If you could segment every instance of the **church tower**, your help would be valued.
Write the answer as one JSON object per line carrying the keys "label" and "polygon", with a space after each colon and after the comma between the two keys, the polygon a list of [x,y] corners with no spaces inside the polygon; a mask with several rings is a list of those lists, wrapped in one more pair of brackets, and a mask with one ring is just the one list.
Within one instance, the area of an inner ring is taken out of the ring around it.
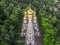
{"label": "church tower", "polygon": [[23,23],[22,27],[21,36],[25,36],[26,38],[26,40],[25,45],[31,45],[29,44],[33,45],[36,45],[35,40],[36,42],[35,37],[36,36],[40,36],[40,34],[37,21],[36,12],[30,8],[28,10],[24,12]]}

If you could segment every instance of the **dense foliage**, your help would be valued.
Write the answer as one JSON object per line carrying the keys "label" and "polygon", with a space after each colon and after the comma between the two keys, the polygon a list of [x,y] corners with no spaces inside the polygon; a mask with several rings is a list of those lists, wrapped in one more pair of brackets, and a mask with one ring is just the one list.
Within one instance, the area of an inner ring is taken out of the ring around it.
{"label": "dense foliage", "polygon": [[[21,36],[20,38],[20,33],[22,25],[22,22],[23,12],[29,5],[30,3],[33,10],[34,9],[35,10],[37,14],[36,14],[38,21],[39,24],[42,28],[42,30],[44,34],[43,37],[44,35],[43,39],[44,45],[60,45],[60,12],[59,14],[60,10],[60,6],[59,5],[60,1],[58,0],[56,3],[55,0],[0,0],[0,45],[11,45],[9,44],[14,45],[4,39],[19,40],[17,39],[22,40]],[[21,44],[17,44],[15,45],[19,45]]]}
{"label": "dense foliage", "polygon": [[[16,3],[12,1],[13,2],[9,1],[4,0],[0,1],[0,40],[1,42],[0,43],[5,43],[5,44],[2,44],[0,45],[5,45],[6,44],[6,45],[9,45],[7,44],[6,43],[5,41],[5,39],[8,39],[15,40],[20,38],[20,32],[22,24],[22,21],[23,13],[21,8],[20,5],[19,5]],[[18,37],[17,38],[17,36],[18,36]]]}

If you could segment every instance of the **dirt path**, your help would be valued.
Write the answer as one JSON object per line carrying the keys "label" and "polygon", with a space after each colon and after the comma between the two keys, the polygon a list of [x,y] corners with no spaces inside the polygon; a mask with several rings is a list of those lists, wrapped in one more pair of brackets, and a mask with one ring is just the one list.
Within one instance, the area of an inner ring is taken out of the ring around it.
{"label": "dirt path", "polygon": [[43,45],[43,42],[42,37],[36,37],[36,45]]}
{"label": "dirt path", "polygon": [[43,40],[43,36],[44,34],[41,24],[39,25],[40,33],[40,37],[35,37],[36,39],[36,44],[39,45],[44,45]]}

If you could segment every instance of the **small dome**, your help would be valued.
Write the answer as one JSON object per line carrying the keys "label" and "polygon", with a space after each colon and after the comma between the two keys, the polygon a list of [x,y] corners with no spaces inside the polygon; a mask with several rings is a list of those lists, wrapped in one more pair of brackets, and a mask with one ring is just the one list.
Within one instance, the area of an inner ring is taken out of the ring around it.
{"label": "small dome", "polygon": [[35,20],[38,18],[34,17],[34,21]]}
{"label": "small dome", "polygon": [[26,14],[23,19],[25,20],[26,18],[27,20],[26,16]]}
{"label": "small dome", "polygon": [[37,18],[34,14],[34,18],[32,19],[36,20]]}
{"label": "small dome", "polygon": [[24,12],[25,16],[27,13],[28,12]]}

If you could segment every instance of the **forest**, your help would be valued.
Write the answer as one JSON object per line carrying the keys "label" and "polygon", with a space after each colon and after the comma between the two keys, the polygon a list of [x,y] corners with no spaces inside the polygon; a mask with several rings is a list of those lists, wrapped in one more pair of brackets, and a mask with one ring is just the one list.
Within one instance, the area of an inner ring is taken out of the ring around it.
{"label": "forest", "polygon": [[31,4],[31,8],[36,11],[37,20],[38,20],[39,27],[41,27],[43,38],[44,45],[60,45],[60,0],[0,0],[0,45],[24,45],[24,43],[15,43],[12,41],[12,42],[8,40],[23,40],[25,39],[25,37],[21,37],[20,34],[22,27],[22,23],[23,19],[22,19],[24,15],[24,11],[29,7],[29,4]]}

